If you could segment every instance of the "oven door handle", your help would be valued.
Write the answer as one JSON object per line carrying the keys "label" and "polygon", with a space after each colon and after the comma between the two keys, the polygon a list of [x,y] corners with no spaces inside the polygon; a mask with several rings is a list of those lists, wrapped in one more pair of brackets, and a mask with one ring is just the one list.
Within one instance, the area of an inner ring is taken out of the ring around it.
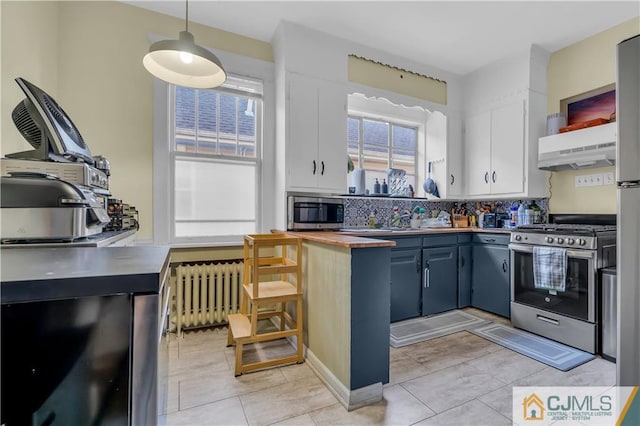
{"label": "oven door handle", "polygon": [[536,314],[537,319],[544,322],[554,325],[559,325],[559,321],[554,319],[548,318],[544,316],[538,314],[537,316]]}
{"label": "oven door handle", "polygon": [[[596,255],[596,251],[588,250],[575,250],[567,249],[566,253],[568,257],[586,259],[593,259]],[[509,249],[515,252],[533,253],[533,249],[534,245],[509,244]]]}

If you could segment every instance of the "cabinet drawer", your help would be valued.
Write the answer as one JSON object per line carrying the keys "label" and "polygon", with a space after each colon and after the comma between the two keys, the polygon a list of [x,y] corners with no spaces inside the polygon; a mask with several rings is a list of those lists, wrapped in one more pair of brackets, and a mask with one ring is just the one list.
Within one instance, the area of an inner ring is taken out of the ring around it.
{"label": "cabinet drawer", "polygon": [[422,238],[422,246],[426,248],[441,246],[450,245],[456,245],[458,241],[458,236],[454,234],[454,235],[427,236]]}
{"label": "cabinet drawer", "polygon": [[510,234],[501,234],[481,233],[478,234],[473,234],[472,241],[475,243],[498,244],[499,245],[509,245]]}
{"label": "cabinet drawer", "polygon": [[393,250],[409,248],[421,248],[421,237],[405,237],[407,238],[399,237],[395,238],[379,238],[386,240],[395,241],[397,245],[391,249]]}

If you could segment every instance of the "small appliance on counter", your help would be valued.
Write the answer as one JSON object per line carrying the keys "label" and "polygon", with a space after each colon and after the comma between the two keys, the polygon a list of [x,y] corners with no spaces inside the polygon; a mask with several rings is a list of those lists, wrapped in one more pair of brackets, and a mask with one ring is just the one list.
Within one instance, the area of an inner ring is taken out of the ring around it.
{"label": "small appliance on counter", "polygon": [[487,213],[485,212],[482,216],[482,228],[496,228],[498,227],[497,220],[497,213]]}
{"label": "small appliance on counter", "polygon": [[91,189],[75,185],[45,173],[21,172],[13,172],[8,176],[2,176],[0,186],[1,238],[2,242],[21,241],[71,241],[100,233],[104,225],[109,222],[109,217],[103,203]]}
{"label": "small appliance on counter", "polygon": [[108,224],[104,227],[104,231],[121,231],[134,229],[139,230],[138,212],[134,206],[127,204],[123,204],[121,200],[113,198],[108,199],[108,205],[107,209],[110,220]]}
{"label": "small appliance on counter", "polygon": [[39,172],[54,175],[65,181],[75,185],[85,186],[92,189],[97,195],[109,196],[109,175],[100,169],[81,162],[70,163],[66,163],[50,161],[43,161],[22,159],[2,158],[0,161],[0,172],[3,176],[7,176],[12,172]]}

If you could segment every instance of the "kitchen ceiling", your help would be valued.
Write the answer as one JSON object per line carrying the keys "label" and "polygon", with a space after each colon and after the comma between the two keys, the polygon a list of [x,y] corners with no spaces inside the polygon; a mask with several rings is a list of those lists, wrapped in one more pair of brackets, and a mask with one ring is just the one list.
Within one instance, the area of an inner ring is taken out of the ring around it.
{"label": "kitchen ceiling", "polygon": [[[375,1],[193,1],[189,2],[189,22],[195,22],[271,43],[277,25],[283,20],[292,22],[350,40],[458,74],[463,75],[499,59],[526,50],[532,43],[552,52],[640,15],[640,1],[499,1],[495,2],[475,1]],[[184,19],[185,1],[125,1],[125,3]]]}

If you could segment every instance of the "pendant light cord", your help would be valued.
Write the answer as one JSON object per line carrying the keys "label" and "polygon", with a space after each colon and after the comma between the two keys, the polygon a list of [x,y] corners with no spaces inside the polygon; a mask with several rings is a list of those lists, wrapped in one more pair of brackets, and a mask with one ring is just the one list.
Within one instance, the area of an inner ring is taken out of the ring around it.
{"label": "pendant light cord", "polygon": [[186,29],[187,33],[189,31],[188,26],[188,0],[186,0],[186,11],[185,13],[186,17],[185,16],[186,22]]}

